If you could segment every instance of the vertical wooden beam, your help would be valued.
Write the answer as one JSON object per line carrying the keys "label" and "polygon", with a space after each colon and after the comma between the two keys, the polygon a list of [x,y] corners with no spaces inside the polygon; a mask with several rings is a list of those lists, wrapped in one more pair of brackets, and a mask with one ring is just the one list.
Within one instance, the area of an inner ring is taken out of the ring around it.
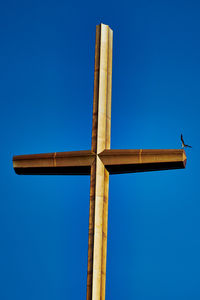
{"label": "vertical wooden beam", "polygon": [[98,107],[99,87],[99,79],[100,59],[100,47],[101,29],[101,25],[97,25],[96,28],[96,32],[95,51],[95,56],[94,75],[94,82],[93,101],[93,110],[92,129],[92,146],[91,148],[92,152],[97,153],[97,139],[98,119]]}
{"label": "vertical wooden beam", "polygon": [[[95,211],[94,234],[94,248],[93,271],[93,280],[92,299],[98,300],[102,299],[102,291],[104,288],[102,285],[102,279],[103,273],[102,266],[103,258],[102,260],[103,244],[103,230],[104,204],[105,182],[105,167],[97,155],[96,168],[96,178],[95,201]],[[107,100],[108,66],[108,47],[109,43],[108,26],[101,24],[100,52],[99,80],[99,87],[98,110],[98,117],[97,140],[97,154],[101,153],[105,149],[106,145],[106,122]]]}
{"label": "vertical wooden beam", "polygon": [[[102,267],[101,288],[101,299],[105,299],[106,279],[106,272],[107,250],[107,235],[108,213],[108,207],[109,185],[109,173],[104,166],[104,196],[103,217],[103,230],[102,239],[103,237],[102,246]],[[107,72],[107,91],[106,112],[106,134],[105,149],[110,149],[111,131],[111,106],[112,84],[112,63],[113,41],[113,32],[109,27],[108,34],[108,51]]]}
{"label": "vertical wooden beam", "polygon": [[[94,216],[95,210],[95,198],[96,176],[96,157],[94,162],[91,168],[90,187],[90,198],[89,221],[89,226],[88,249],[88,255],[87,278],[87,300],[92,300],[92,293],[93,271],[93,261],[94,239],[94,222],[95,214]],[[101,26],[97,24],[96,29],[95,54],[94,77],[94,81],[93,102],[93,109],[92,132],[92,145],[91,150],[97,155],[97,142],[98,110],[98,106],[99,84],[99,77],[100,55],[100,44],[101,30]]]}
{"label": "vertical wooden beam", "polygon": [[112,30],[107,25],[101,24],[96,27],[95,61],[94,80],[93,116],[92,137],[92,150],[96,155],[96,160],[91,169],[90,200],[89,232],[88,255],[87,295],[87,300],[101,300],[105,299],[106,264],[107,244],[107,228],[108,206],[108,195],[109,175],[98,155],[101,152],[106,149],[110,149],[111,108],[111,96],[112,74]]}

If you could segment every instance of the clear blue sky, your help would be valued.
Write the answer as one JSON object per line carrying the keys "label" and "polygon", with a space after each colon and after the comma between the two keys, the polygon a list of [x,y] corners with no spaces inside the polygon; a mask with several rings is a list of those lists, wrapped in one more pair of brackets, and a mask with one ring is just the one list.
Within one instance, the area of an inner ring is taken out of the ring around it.
{"label": "clear blue sky", "polygon": [[111,144],[113,149],[139,149],[180,148],[180,133],[184,135],[185,141],[194,147],[187,151],[187,166],[185,170],[169,171],[110,176],[109,203],[107,279],[106,292],[107,299],[161,300],[200,299],[200,191],[199,187],[200,111],[200,6],[199,1],[92,1],[13,1],[7,0],[0,3],[0,98],[1,102],[0,119],[1,158],[0,187],[0,300],[61,300],[68,299],[79,300],[86,299],[86,280],[89,202],[89,176],[16,176],[12,168],[12,156],[16,154],[27,154],[60,151],[85,150],[90,149],[91,145],[95,26],[101,22],[110,25],[114,32],[112,113]]}

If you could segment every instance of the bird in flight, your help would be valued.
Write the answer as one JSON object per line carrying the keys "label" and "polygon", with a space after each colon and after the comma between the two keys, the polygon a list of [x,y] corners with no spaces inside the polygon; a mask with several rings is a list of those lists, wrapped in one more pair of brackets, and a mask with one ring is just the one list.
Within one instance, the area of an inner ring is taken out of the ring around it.
{"label": "bird in flight", "polygon": [[189,145],[185,144],[183,139],[183,135],[181,133],[181,135],[182,148],[186,147],[184,148],[188,147],[189,148],[193,148]]}

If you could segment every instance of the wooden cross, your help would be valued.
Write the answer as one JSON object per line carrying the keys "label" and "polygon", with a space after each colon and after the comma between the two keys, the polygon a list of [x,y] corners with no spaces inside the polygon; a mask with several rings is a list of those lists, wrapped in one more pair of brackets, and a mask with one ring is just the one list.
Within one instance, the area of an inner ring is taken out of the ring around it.
{"label": "wooden cross", "polygon": [[177,169],[185,168],[186,162],[186,158],[185,151],[180,149],[144,150],[110,150],[110,143],[111,121],[111,96],[112,74],[112,50],[113,32],[107,25],[101,24],[96,27],[95,57],[94,80],[93,114],[92,135],[92,145],[91,150],[66,152],[59,152],[42,154],[13,156],[13,166],[17,174],[37,174],[42,175],[50,174],[54,175],[61,174],[66,175],[75,174],[90,175],[90,200],[89,223],[88,258],[87,281],[87,300],[105,300],[106,266],[107,242],[108,197],[109,179],[109,174],[117,174],[160,170]]}

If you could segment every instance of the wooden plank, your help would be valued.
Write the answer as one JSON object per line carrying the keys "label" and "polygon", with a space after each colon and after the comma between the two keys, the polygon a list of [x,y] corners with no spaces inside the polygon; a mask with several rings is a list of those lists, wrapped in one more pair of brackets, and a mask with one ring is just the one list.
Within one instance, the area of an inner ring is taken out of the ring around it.
{"label": "wooden plank", "polygon": [[13,156],[13,166],[16,173],[22,175],[90,175],[91,166],[95,159],[95,154],[90,150],[88,151],[83,151],[61,152],[48,153],[42,154],[23,155]]}
{"label": "wooden plank", "polygon": [[152,171],[161,170],[178,169],[185,168],[186,164],[186,155],[184,150],[180,149],[142,149],[136,150],[128,149],[126,150],[105,150],[101,153],[99,155],[100,158],[111,175],[112,174],[130,173],[139,172]]}
{"label": "wooden plank", "polygon": [[113,34],[111,29],[107,25],[101,24],[96,27],[95,63],[94,80],[93,116],[92,139],[92,151],[97,154],[95,164],[91,170],[90,203],[89,230],[88,261],[87,290],[87,300],[104,300],[105,298],[106,263],[107,243],[107,228],[108,206],[108,195],[109,175],[98,155],[102,150],[110,148],[111,110],[112,61],[112,44]]}

